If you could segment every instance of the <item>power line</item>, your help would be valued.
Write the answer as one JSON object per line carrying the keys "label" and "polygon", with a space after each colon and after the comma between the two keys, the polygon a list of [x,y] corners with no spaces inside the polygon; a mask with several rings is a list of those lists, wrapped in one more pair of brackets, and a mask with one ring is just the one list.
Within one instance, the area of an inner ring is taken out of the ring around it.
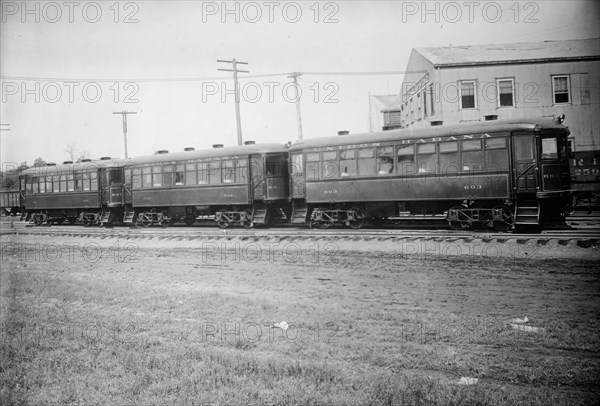
{"label": "power line", "polygon": [[[69,81],[92,82],[185,82],[196,82],[212,80],[226,80],[230,78],[221,76],[215,77],[200,77],[166,78],[76,78],[54,77],[41,77],[23,76],[1,75],[0,80],[44,81],[50,82],[55,81],[69,82]],[[322,76],[347,76],[392,75],[416,73],[425,73],[420,70],[418,71],[373,71],[337,72],[298,72],[303,75]],[[249,75],[244,76],[245,79],[272,77],[287,77],[294,73],[286,72],[276,73]]]}

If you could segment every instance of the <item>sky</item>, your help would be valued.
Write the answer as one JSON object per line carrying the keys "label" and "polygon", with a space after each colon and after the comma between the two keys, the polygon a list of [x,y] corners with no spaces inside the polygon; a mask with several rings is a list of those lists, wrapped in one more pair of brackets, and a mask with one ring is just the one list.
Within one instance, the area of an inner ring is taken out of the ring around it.
{"label": "sky", "polygon": [[298,122],[291,73],[300,72],[299,81],[302,131],[304,139],[335,135],[340,129],[355,133],[369,131],[369,94],[398,94],[412,48],[594,38],[600,37],[600,1],[458,1],[454,2],[392,1],[265,1],[250,2],[222,1],[1,1],[0,49],[1,103],[0,159],[3,170],[23,161],[31,165],[37,157],[59,163],[70,158],[66,150],[69,146],[94,158],[103,156],[124,157],[123,130],[120,111],[136,112],[128,117],[128,156],[148,155],[159,149],[181,151],[184,147],[209,148],[214,144],[237,145],[233,75],[218,68],[231,69],[232,64],[216,62],[220,59],[248,62],[237,67],[250,73],[239,73],[241,124],[243,141],[287,143],[298,139]]}

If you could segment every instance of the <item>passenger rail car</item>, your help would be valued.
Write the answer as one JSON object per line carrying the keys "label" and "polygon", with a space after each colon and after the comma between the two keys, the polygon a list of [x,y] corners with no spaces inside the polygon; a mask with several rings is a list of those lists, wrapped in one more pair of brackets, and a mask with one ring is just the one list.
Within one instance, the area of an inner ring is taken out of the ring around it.
{"label": "passenger rail car", "polygon": [[502,231],[516,226],[540,226],[543,221],[563,214],[568,210],[570,195],[570,181],[568,157],[566,152],[568,129],[550,118],[536,120],[503,120],[417,129],[395,130],[375,133],[311,139],[296,143],[290,147],[290,197],[293,207],[292,222],[324,228],[340,223],[359,229],[366,220],[379,225],[391,217],[444,216],[450,227],[460,230],[471,226],[488,226]]}
{"label": "passenger rail car", "polygon": [[108,185],[112,177],[122,171],[123,161],[106,157],[99,160],[85,160],[80,163],[65,162],[60,165],[50,163],[43,167],[35,167],[24,170],[20,176],[21,191],[25,198],[25,206],[29,220],[37,225],[54,223],[61,224],[66,221],[73,223],[79,220],[86,226],[99,223],[101,218],[107,215],[110,204],[110,193]]}
{"label": "passenger rail car", "polygon": [[[284,210],[288,200],[287,149],[281,144],[248,144],[243,146],[225,147],[218,145],[213,149],[172,153],[160,151],[153,155],[136,158],[128,161],[124,166],[123,192],[124,200],[115,201],[115,214],[120,216],[119,207],[123,209],[123,222],[127,224],[135,223],[144,226],[159,224],[165,227],[180,219],[190,226],[199,215],[213,215],[218,225],[224,229],[236,223],[247,227],[256,224],[267,224],[272,220],[277,219]],[[118,183],[109,186],[116,189],[122,185]]]}

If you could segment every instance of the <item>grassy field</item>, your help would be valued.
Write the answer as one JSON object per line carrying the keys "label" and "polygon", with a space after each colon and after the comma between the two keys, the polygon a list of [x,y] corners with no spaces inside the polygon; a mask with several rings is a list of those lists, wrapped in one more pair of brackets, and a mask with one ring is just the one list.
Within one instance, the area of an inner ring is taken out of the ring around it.
{"label": "grassy field", "polygon": [[[149,247],[137,241],[133,250],[114,253],[114,241],[97,240],[104,255],[99,258],[76,251],[72,257],[38,253],[39,246],[23,245],[16,251],[4,250],[0,277],[1,303],[0,397],[2,405],[249,405],[519,405],[599,404],[600,400],[600,274],[596,261],[584,259],[521,260],[489,258],[402,255],[393,252],[345,251],[343,244],[321,256],[310,250],[288,255],[251,255],[251,250],[185,248],[159,243]],[[537,333],[515,330],[508,320],[526,316],[531,320],[526,325],[543,328]],[[476,385],[458,385],[461,377],[479,378]],[[270,325],[284,320],[290,325],[286,332]]]}

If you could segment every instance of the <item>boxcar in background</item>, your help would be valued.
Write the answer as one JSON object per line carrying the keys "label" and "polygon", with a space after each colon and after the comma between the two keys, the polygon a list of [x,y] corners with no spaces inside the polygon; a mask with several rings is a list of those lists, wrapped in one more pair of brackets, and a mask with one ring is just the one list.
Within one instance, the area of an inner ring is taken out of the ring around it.
{"label": "boxcar in background", "polygon": [[17,214],[21,214],[23,210],[23,199],[18,189],[0,189],[0,211],[2,215],[9,215],[14,216]]}

